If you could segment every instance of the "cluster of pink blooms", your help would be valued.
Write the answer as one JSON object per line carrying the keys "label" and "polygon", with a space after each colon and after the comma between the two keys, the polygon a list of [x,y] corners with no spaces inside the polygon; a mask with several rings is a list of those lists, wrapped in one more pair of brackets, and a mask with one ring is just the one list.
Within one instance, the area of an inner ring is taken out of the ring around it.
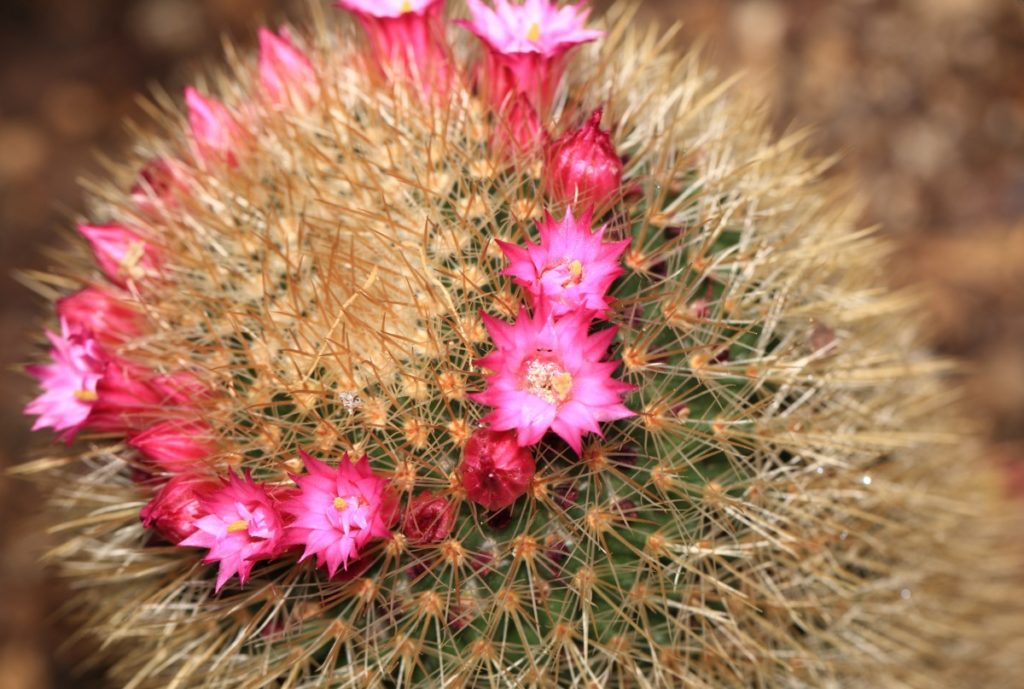
{"label": "cluster of pink blooms", "polygon": [[[32,429],[52,428],[69,444],[81,429],[122,437],[164,482],[141,514],[143,524],[173,544],[206,549],[205,563],[218,562],[217,591],[236,573],[244,585],[255,563],[301,547],[300,561],[311,557],[333,577],[359,559],[370,541],[388,538],[397,524],[413,545],[445,540],[454,528],[455,508],[447,497],[425,491],[410,500],[403,517],[387,478],[374,474],[367,456],[354,461],[345,454],[333,467],[301,452],[306,471],[285,485],[257,481],[249,472],[216,478],[218,441],[200,409],[212,393],[189,371],[158,373],[121,355],[121,344],[145,333],[145,319],[132,305],[134,295],[159,288],[164,279],[165,253],[145,228],[83,224],[77,228],[89,245],[105,279],[57,302],[61,333],[47,332],[52,362],[27,368],[43,389],[24,411],[38,417]],[[531,449],[550,429],[580,453],[583,433],[601,433],[600,423],[632,415],[620,400],[629,387],[611,377],[618,361],[603,361],[615,329],[590,334],[591,325],[609,311],[607,290],[621,271],[618,260],[629,241],[604,242],[604,227],[592,232],[590,211],[577,218],[568,209],[560,222],[549,216],[538,224],[540,244],[499,244],[511,263],[507,270],[531,303],[512,325],[484,316],[496,349],[477,363],[490,370],[486,389],[471,397],[494,408],[465,445],[459,474],[468,498],[488,510],[503,510],[527,492],[536,467]],[[480,38],[487,53],[476,78],[482,96],[495,109],[495,128],[511,130],[517,151],[535,154],[543,142],[548,196],[556,203],[588,202],[592,208],[613,203],[621,187],[622,163],[606,133],[599,129],[600,109],[580,128],[551,143],[544,127],[571,48],[601,35],[584,27],[588,11],[581,4],[559,8],[549,0],[497,1],[495,8],[470,0],[471,21],[459,22]],[[429,98],[445,93],[456,79],[444,33],[442,0],[337,0],[340,7],[355,13],[368,38],[372,66],[385,78],[412,83]],[[230,107],[189,87],[185,94],[194,165],[237,165],[251,144],[251,109]],[[321,93],[316,69],[285,32],[260,31],[259,93],[271,110],[311,108]],[[146,163],[130,193],[141,214],[174,208],[175,198],[189,189],[189,165],[182,160],[160,159]]]}

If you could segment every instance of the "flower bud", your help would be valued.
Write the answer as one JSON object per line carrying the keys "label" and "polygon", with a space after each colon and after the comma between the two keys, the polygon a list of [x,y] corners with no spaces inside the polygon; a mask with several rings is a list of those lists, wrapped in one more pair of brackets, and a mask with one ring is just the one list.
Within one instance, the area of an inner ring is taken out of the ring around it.
{"label": "flower bud", "polygon": [[564,204],[601,206],[614,199],[621,186],[623,170],[623,163],[614,146],[608,133],[600,128],[602,109],[598,108],[581,128],[568,132],[548,147],[547,153],[545,183],[547,192],[550,197]]}
{"label": "flower bud", "polygon": [[90,333],[102,344],[123,342],[127,338],[141,334],[141,315],[129,306],[126,301],[106,290],[94,286],[90,286],[57,301],[56,308],[58,314],[68,325],[72,331],[84,331]]}
{"label": "flower bud", "polygon": [[171,205],[175,194],[186,187],[186,180],[185,173],[178,162],[160,158],[149,161],[141,168],[135,182],[130,191],[133,202],[142,211],[148,213],[154,213],[163,208]]}
{"label": "flower bud", "polygon": [[299,51],[283,33],[276,34],[264,28],[259,31],[260,54],[259,61],[259,75],[262,88],[272,102],[279,105],[287,105],[291,97],[303,104],[308,104],[313,100],[314,90],[317,86],[315,70],[306,55]]}
{"label": "flower bud", "polygon": [[463,459],[460,469],[463,484],[468,498],[489,510],[495,511],[507,507],[527,491],[536,468],[530,448],[519,447],[515,432],[496,432],[488,430],[478,430],[468,440],[463,451]]}
{"label": "flower bud", "polygon": [[112,224],[103,226],[79,225],[78,230],[89,242],[99,267],[112,282],[123,287],[129,279],[140,280],[157,276],[159,261],[156,249],[134,232],[120,225]]}
{"label": "flower bud", "polygon": [[186,87],[185,92],[186,104],[188,111],[188,118],[198,158],[206,161],[219,159],[231,165],[236,164],[235,152],[243,135],[242,129],[226,106],[215,99],[205,97],[192,87]]}
{"label": "flower bud", "polygon": [[176,544],[193,534],[196,530],[195,522],[205,514],[200,501],[201,496],[211,493],[220,486],[216,481],[193,475],[182,475],[170,479],[141,511],[140,516],[145,527],[153,529],[161,536],[170,542]]}
{"label": "flower bud", "polygon": [[444,540],[451,532],[454,521],[454,510],[450,502],[443,496],[425,491],[414,498],[408,506],[403,523],[403,532],[410,542],[418,544],[434,543]]}
{"label": "flower bud", "polygon": [[145,457],[165,470],[172,472],[184,472],[199,467],[217,450],[212,440],[212,429],[206,424],[200,421],[169,420],[157,424],[129,438],[129,444],[136,449]]}
{"label": "flower bud", "polygon": [[123,361],[112,359],[107,365],[103,375],[96,387],[96,399],[86,422],[87,426],[101,432],[131,432],[138,431],[152,423],[162,406],[163,396],[152,384],[151,375],[142,368],[130,365]]}

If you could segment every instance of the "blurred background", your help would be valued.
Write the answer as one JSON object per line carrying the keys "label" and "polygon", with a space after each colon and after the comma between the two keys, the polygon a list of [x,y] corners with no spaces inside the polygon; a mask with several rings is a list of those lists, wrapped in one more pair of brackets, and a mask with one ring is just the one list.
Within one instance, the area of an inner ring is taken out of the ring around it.
{"label": "blurred background", "polygon": [[[990,460],[1006,468],[1007,490],[1024,496],[1024,3],[1019,0],[640,0],[643,14],[662,23],[683,22],[678,44],[705,43],[709,60],[727,74],[742,68],[752,74],[743,87],[758,89],[769,102],[779,131],[811,125],[819,152],[841,154],[836,173],[852,178],[866,198],[864,225],[879,224],[900,246],[890,270],[894,284],[919,284],[925,292],[935,348],[967,360],[972,405],[986,421]],[[199,65],[217,58],[224,35],[251,45],[255,27],[267,18],[276,21],[303,8],[299,0],[1,0],[0,13],[0,390],[0,470],[20,461],[28,444],[28,420],[19,412],[34,390],[19,368],[29,355],[25,334],[39,327],[42,305],[13,278],[15,269],[47,267],[43,248],[67,232],[83,203],[78,179],[98,169],[97,151],[113,154],[125,143],[124,117],[141,117],[136,94],[157,85],[176,94]],[[72,674],[84,651],[54,652],[70,637],[57,612],[63,592],[35,562],[40,545],[31,524],[36,497],[26,485],[0,476],[0,689],[48,689],[101,685]]]}

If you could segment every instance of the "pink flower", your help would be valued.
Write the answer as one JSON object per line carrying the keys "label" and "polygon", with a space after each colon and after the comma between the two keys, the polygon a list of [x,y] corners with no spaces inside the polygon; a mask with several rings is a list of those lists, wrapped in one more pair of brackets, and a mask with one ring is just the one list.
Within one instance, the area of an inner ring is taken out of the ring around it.
{"label": "pink flower", "polygon": [[546,158],[546,188],[549,196],[564,204],[602,205],[613,199],[621,188],[623,165],[608,133],[600,129],[602,110],[598,108],[581,128],[567,133],[548,147]]}
{"label": "pink flower", "polygon": [[496,430],[516,430],[519,446],[535,445],[549,429],[561,437],[579,454],[581,450],[583,432],[601,433],[599,423],[635,415],[621,403],[620,396],[633,388],[611,377],[619,361],[601,362],[616,331],[614,327],[589,336],[590,314],[581,310],[556,320],[543,308],[531,318],[522,310],[514,324],[508,324],[481,314],[496,349],[475,363],[489,370],[487,389],[469,396],[475,401],[495,408],[481,420]]}
{"label": "pink flower", "polygon": [[70,439],[84,426],[98,399],[98,385],[107,367],[107,360],[95,339],[87,332],[73,331],[68,322],[61,319],[61,336],[48,331],[46,335],[52,346],[50,353],[53,363],[28,367],[27,371],[39,380],[44,392],[25,407],[25,413],[39,416],[32,427],[33,431],[49,427],[59,432],[64,430],[64,437]]}
{"label": "pink flower", "polygon": [[189,122],[198,158],[205,161],[220,160],[232,165],[236,162],[235,153],[244,138],[243,130],[227,107],[215,99],[205,97],[192,87],[186,87],[185,96]]}
{"label": "pink flower", "polygon": [[219,488],[219,484],[207,478],[194,475],[182,475],[171,478],[141,510],[140,515],[144,527],[156,530],[161,536],[170,542],[177,544],[197,531],[196,523],[204,514],[201,502],[201,497],[206,497]]}
{"label": "pink flower", "polygon": [[231,576],[237,573],[241,584],[245,584],[256,561],[276,557],[283,549],[284,526],[280,515],[266,489],[255,483],[248,473],[243,479],[232,472],[218,490],[198,496],[203,516],[194,522],[196,530],[178,544],[182,546],[208,548],[209,552],[204,559],[204,563],[220,562],[215,590],[220,590]]}
{"label": "pink flower", "polygon": [[463,450],[463,459],[459,469],[468,498],[491,511],[500,510],[510,505],[527,491],[536,469],[534,458],[529,448],[518,446],[515,433],[478,430],[468,440]]}
{"label": "pink flower", "polygon": [[424,92],[445,93],[450,80],[451,70],[442,21],[444,0],[338,0],[337,6],[354,13],[365,30],[380,70],[393,78],[412,79]]}
{"label": "pink flower", "polygon": [[536,306],[543,300],[555,318],[582,309],[602,317],[610,307],[606,294],[611,284],[623,271],[618,259],[631,241],[602,242],[605,226],[591,233],[591,212],[586,213],[576,220],[569,208],[562,221],[557,223],[548,212],[544,221],[536,223],[541,237],[539,246],[528,242],[525,249],[513,244],[498,241],[499,246],[511,263],[504,273],[515,278],[515,282],[523,287]]}
{"label": "pink flower", "polygon": [[492,148],[500,158],[513,158],[519,155],[527,155],[544,145],[547,134],[535,109],[523,95],[516,95],[505,108],[505,116],[495,126],[492,139]]}
{"label": "pink flower", "polygon": [[419,544],[435,543],[444,540],[450,533],[454,524],[455,512],[452,505],[444,496],[425,491],[411,500],[404,517],[402,529],[411,542]]}
{"label": "pink flower", "polygon": [[299,487],[299,493],[284,502],[281,509],[295,518],[287,527],[287,540],[289,544],[300,544],[306,546],[300,561],[316,554],[318,566],[327,566],[329,575],[333,577],[340,566],[346,569],[349,562],[358,558],[362,548],[372,539],[386,537],[395,515],[395,500],[387,490],[387,480],[373,475],[366,455],[354,464],[345,454],[336,468],[331,468],[302,451],[301,455],[309,474],[293,477]]}
{"label": "pink flower", "polygon": [[166,397],[154,383],[154,377],[151,371],[119,359],[108,356],[106,368],[96,387],[96,397],[86,424],[90,428],[103,432],[126,433],[136,432],[150,425],[156,417],[160,416]]}
{"label": "pink flower", "polygon": [[132,199],[138,208],[147,213],[154,213],[173,204],[175,195],[186,188],[186,175],[178,162],[160,158],[152,160],[145,164],[140,170],[136,181],[130,191]]}
{"label": "pink flower", "polygon": [[488,8],[481,0],[468,0],[472,20],[457,22],[478,36],[484,43],[487,49],[483,86],[489,100],[496,109],[500,109],[509,93],[524,93],[542,119],[546,119],[565,66],[567,52],[573,47],[599,38],[602,32],[584,28],[590,9],[583,8],[584,2],[559,8],[549,0],[526,0],[521,4],[512,4],[507,0],[495,0],[495,9]]}
{"label": "pink flower", "polygon": [[152,387],[159,392],[165,405],[174,405],[184,407],[194,407],[196,402],[209,399],[213,396],[214,392],[209,385],[192,372],[186,371],[178,371],[173,373],[155,376],[151,382]]}
{"label": "pink flower", "polygon": [[309,59],[293,45],[284,33],[276,34],[262,27],[259,31],[260,54],[259,61],[259,73],[261,86],[272,102],[279,105],[287,105],[290,98],[297,98],[302,104],[307,104],[313,100],[314,91],[317,86],[316,73]]}
{"label": "pink flower", "polygon": [[72,332],[84,331],[91,334],[98,340],[104,343],[120,343],[126,339],[141,334],[142,315],[132,308],[125,299],[99,287],[91,286],[57,300],[56,311]]}
{"label": "pink flower", "polygon": [[179,419],[161,422],[131,437],[128,442],[145,457],[169,472],[185,472],[202,466],[216,451],[212,430],[207,424],[197,420],[189,421]]}
{"label": "pink flower", "polygon": [[99,225],[79,225],[77,229],[89,242],[99,267],[110,280],[123,288],[128,280],[140,280],[153,277],[158,274],[160,260],[156,249],[134,232],[118,224]]}

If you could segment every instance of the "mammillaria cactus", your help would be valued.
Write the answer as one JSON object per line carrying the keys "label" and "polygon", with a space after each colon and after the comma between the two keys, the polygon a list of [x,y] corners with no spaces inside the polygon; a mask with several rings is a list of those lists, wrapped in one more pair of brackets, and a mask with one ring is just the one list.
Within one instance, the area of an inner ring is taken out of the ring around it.
{"label": "mammillaria cactus", "polygon": [[470,2],[471,18],[450,23],[441,1],[342,2],[330,17],[314,5],[308,28],[260,32],[260,57],[240,59],[208,89],[191,88],[163,131],[138,141],[138,157],[100,188],[76,254],[36,284],[57,301],[61,334],[50,333],[51,361],[31,368],[44,392],[25,409],[65,439],[23,470],[50,484],[57,561],[76,591],[68,606],[112,652],[111,676],[131,687],[936,686],[962,669],[980,684],[1020,668],[989,639],[1019,618],[1003,579],[1014,553],[990,545],[1002,532],[989,496],[995,489],[949,425],[947,369],[916,344],[912,299],[884,291],[881,240],[852,228],[857,209],[820,178],[821,163],[805,157],[798,137],[773,141],[757,108],[719,83],[695,56],[678,57],[620,5],[589,29],[583,4],[558,8],[548,0]]}

